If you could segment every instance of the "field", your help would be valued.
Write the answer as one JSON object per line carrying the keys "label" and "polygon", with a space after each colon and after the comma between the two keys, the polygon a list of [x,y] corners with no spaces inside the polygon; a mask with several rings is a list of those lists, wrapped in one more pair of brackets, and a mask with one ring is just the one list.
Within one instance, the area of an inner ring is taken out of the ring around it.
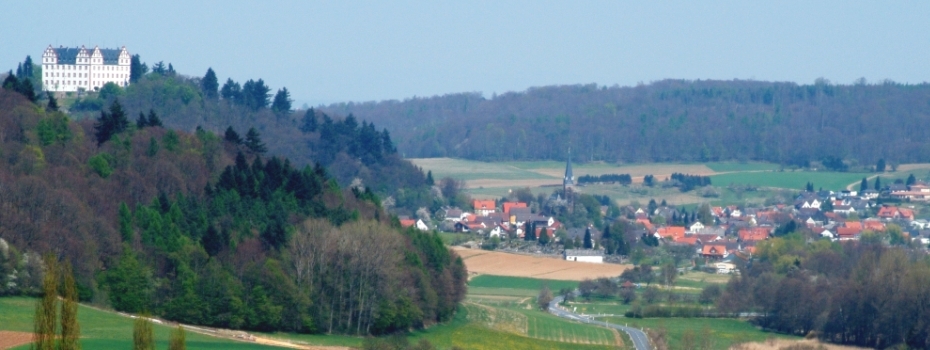
{"label": "field", "polygon": [[735,344],[751,342],[763,342],[770,338],[799,339],[795,337],[791,337],[775,333],[763,332],[751,324],[745,321],[734,319],[690,318],[648,318],[640,319],[617,317],[606,317],[598,319],[639,328],[643,327],[654,329],[664,328],[667,332],[667,336],[669,348],[674,349],[682,348],[682,336],[688,331],[695,332],[699,338],[705,335],[701,334],[706,331],[713,349],[726,349]]}
{"label": "field", "polygon": [[806,171],[798,171],[770,172],[739,172],[715,175],[711,176],[712,183],[718,186],[726,186],[730,184],[749,184],[764,187],[787,188],[801,190],[809,181],[813,184],[815,189],[823,188],[833,190],[839,190],[844,189],[851,183],[860,181],[862,178],[871,175],[867,173],[816,172]]}
{"label": "field", "polygon": [[583,263],[571,262],[555,258],[538,257],[455,247],[456,251],[462,258],[469,272],[473,274],[488,274],[493,275],[579,281],[586,278],[611,277],[619,276],[625,269],[633,267],[628,265]]}
{"label": "field", "polygon": [[[84,349],[126,349],[132,347],[132,337],[133,319],[115,314],[80,305],[78,314],[82,337],[81,342]],[[34,313],[35,298],[5,297],[0,299],[0,330],[8,331],[31,332]],[[278,349],[280,348],[213,337],[187,332],[187,349]],[[167,348],[168,335],[172,328],[164,325],[154,324],[154,332],[157,348]],[[23,345],[13,349],[28,349],[30,345]]]}

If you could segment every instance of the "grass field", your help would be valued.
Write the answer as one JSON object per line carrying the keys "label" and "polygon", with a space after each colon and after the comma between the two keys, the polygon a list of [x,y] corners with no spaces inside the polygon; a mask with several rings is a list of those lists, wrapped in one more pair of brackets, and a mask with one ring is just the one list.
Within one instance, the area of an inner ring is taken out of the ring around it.
{"label": "grass field", "polygon": [[712,183],[717,186],[726,186],[730,184],[746,184],[766,187],[785,188],[801,190],[809,182],[813,183],[816,190],[820,188],[839,191],[846,188],[850,183],[858,181],[863,177],[871,175],[867,173],[814,172],[804,171],[787,171],[785,172],[750,172],[732,173],[716,175],[711,176]]}
{"label": "grass field", "polygon": [[474,278],[469,281],[469,288],[480,287],[491,289],[507,290],[511,289],[524,290],[530,290],[538,293],[541,289],[543,285],[548,285],[550,290],[557,291],[563,288],[568,288],[572,289],[577,288],[579,282],[573,281],[540,279],[520,277],[499,276],[491,275],[482,275]]}
{"label": "grass field", "polygon": [[716,172],[734,172],[757,171],[763,171],[779,169],[779,165],[771,163],[750,162],[746,163],[732,162],[713,162],[705,164],[707,167]]}
{"label": "grass field", "polygon": [[[83,306],[79,307],[78,318],[81,328],[81,342],[84,349],[127,349],[132,348],[132,336],[133,320],[129,318]],[[31,332],[33,328],[32,322],[34,314],[35,299],[20,297],[5,297],[0,299],[0,329],[27,332]],[[278,349],[280,348],[223,339],[187,332],[187,349]],[[157,348],[167,348],[167,344],[171,327],[155,324],[154,331]],[[28,349],[30,345],[25,345],[15,349]]]}
{"label": "grass field", "polygon": [[795,339],[801,338],[760,331],[748,322],[735,319],[689,318],[649,318],[641,319],[610,317],[600,319],[612,323],[616,323],[632,327],[657,329],[662,328],[666,329],[668,336],[669,349],[682,349],[682,336],[689,330],[696,333],[700,337],[705,330],[709,332],[708,336],[711,341],[713,349],[726,349],[735,344],[747,342],[757,342],[772,338]]}

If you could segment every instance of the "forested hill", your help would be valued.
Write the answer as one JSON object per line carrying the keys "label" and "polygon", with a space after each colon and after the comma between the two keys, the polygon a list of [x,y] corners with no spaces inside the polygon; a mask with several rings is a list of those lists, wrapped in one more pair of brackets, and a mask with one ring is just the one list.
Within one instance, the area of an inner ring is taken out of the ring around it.
{"label": "forested hill", "polygon": [[423,327],[450,319],[464,295],[466,274],[463,263],[435,234],[404,229],[384,211],[377,196],[367,189],[342,187],[320,166],[296,166],[286,158],[263,155],[261,133],[250,132],[244,141],[198,129],[194,134],[163,128],[156,113],[131,123],[129,111],[115,99],[94,118],[76,122],[56,110],[54,100],[38,105],[19,92],[17,79],[9,79],[0,92],[0,295],[37,295],[43,274],[42,255],[69,262],[73,267],[81,300],[133,313],[147,312],[181,322],[228,328],[274,331],[379,334]]}
{"label": "forested hill", "polygon": [[850,163],[873,164],[879,159],[895,162],[928,162],[930,158],[930,85],[873,84],[833,85],[823,79],[812,85],[750,81],[697,81],[668,80],[634,87],[601,87],[594,85],[555,86],[534,88],[518,93],[506,93],[487,100],[475,92],[401,101],[335,104],[321,109],[329,113],[350,114],[374,122],[390,130],[400,152],[409,157],[456,157],[481,160],[564,160],[567,147],[571,144],[573,158],[581,161],[638,162],[672,161],[755,160],[802,165],[829,157],[843,159]]}

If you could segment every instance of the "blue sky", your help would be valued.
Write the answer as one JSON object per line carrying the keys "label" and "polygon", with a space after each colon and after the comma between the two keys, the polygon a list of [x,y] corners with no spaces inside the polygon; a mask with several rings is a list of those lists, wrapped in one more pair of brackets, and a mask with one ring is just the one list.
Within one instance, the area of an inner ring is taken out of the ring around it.
{"label": "blue sky", "polygon": [[369,1],[87,1],[4,2],[0,27],[0,69],[14,68],[27,54],[37,58],[47,45],[116,47],[123,45],[150,65],[157,61],[171,62],[180,73],[201,76],[211,66],[223,82],[228,76],[238,81],[261,78],[274,89],[286,86],[299,104],[394,99],[462,92],[498,93],[524,90],[533,86],[592,83],[627,86],[669,78],[692,79],[751,79],[810,83],[820,77],[846,85],[863,76],[871,83],[886,79],[909,83],[930,82],[930,2],[904,1],[861,2],[853,1],[675,1],[651,2],[603,1]]}

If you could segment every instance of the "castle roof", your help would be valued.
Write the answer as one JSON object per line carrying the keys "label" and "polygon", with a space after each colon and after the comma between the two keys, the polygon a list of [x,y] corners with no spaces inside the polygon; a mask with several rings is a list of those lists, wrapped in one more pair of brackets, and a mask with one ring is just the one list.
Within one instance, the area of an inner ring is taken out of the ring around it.
{"label": "castle roof", "polygon": [[[77,57],[82,50],[86,50],[88,55],[93,54],[93,49],[85,49],[81,47],[61,47],[53,49],[57,57],[58,64],[67,64],[72,65],[77,63]],[[103,64],[117,64],[121,49],[103,49],[97,48],[100,52],[103,58]]]}

